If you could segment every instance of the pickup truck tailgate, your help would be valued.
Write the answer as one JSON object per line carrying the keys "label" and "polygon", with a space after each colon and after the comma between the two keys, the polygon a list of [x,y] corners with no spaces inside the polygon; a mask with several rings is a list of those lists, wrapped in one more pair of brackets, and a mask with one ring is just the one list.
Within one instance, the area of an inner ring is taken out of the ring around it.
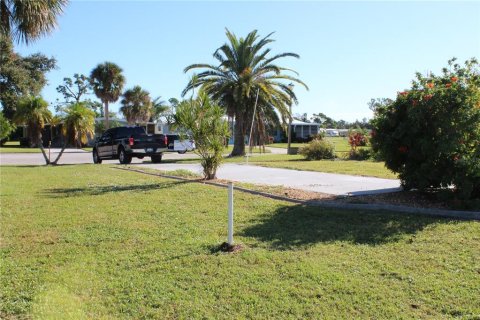
{"label": "pickup truck tailgate", "polygon": [[146,135],[135,135],[133,138],[133,145],[131,145],[132,150],[133,149],[148,149],[155,148],[153,149],[162,148],[166,148],[165,141],[165,137],[162,135],[148,135],[144,134]]}

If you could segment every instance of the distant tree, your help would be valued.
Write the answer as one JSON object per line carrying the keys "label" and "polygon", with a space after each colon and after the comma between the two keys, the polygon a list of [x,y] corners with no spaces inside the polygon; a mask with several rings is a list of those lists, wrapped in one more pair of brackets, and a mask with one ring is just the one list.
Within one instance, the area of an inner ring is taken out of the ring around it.
{"label": "distant tree", "polygon": [[159,121],[167,124],[172,126],[175,122],[175,113],[176,108],[180,103],[179,99],[174,98],[170,98],[167,102],[161,99],[161,97],[156,97],[152,102],[152,112],[151,121]]}
{"label": "distant tree", "polygon": [[15,125],[11,123],[10,122],[8,119],[6,119],[4,115],[0,111],[0,145],[3,145],[4,142],[8,140],[6,139],[15,128]]}
{"label": "distant tree", "polygon": [[357,119],[356,118],[355,122],[349,123],[346,124],[346,128],[349,129],[371,129],[372,127],[367,119],[368,118],[363,118],[361,122]]}
{"label": "distant tree", "polygon": [[252,119],[256,100],[256,93],[259,92],[258,105],[270,105],[277,110],[283,119],[290,117],[289,106],[293,103],[298,103],[292,87],[284,82],[291,82],[298,83],[308,89],[302,81],[285,73],[293,70],[276,65],[279,59],[286,57],[300,58],[296,53],[283,53],[275,55],[270,55],[271,49],[265,47],[274,40],[270,38],[271,34],[263,38],[259,38],[256,30],[252,31],[244,38],[239,38],[227,29],[226,34],[228,42],[217,49],[214,53],[214,58],[218,61],[218,65],[202,64],[194,64],[187,67],[185,72],[195,69],[203,69],[200,73],[191,79],[182,93],[183,97],[194,88],[200,87],[216,101],[225,107],[227,115],[235,118],[234,147],[231,156],[243,155],[245,151],[245,138],[249,124],[247,119]]}
{"label": "distant tree", "polygon": [[82,74],[75,73],[72,81],[72,78],[67,77],[62,80],[64,84],[57,86],[56,90],[63,95],[65,103],[77,103],[81,102],[81,98],[91,90],[91,86],[90,81],[88,77]]}
{"label": "distant tree", "polygon": [[109,129],[109,108],[108,110],[109,103],[117,101],[121,94],[125,82],[125,78],[122,74],[122,69],[116,64],[110,62],[106,62],[98,65],[91,72],[90,79],[93,90],[97,97],[101,100],[104,105],[105,121],[105,128]]}
{"label": "distant tree", "polygon": [[[104,111],[103,104],[97,101],[93,101],[89,99],[83,101],[84,104],[94,111],[95,115],[95,117],[104,117]],[[110,124],[110,127],[112,127],[112,124]],[[111,116],[109,117],[112,118]],[[111,112],[109,113],[111,114]]]}
{"label": "distant tree", "polygon": [[312,121],[316,123],[319,123],[322,128],[337,128],[337,124],[336,121],[331,118],[327,116],[323,113],[318,113],[316,114],[314,113],[311,118]]}
{"label": "distant tree", "polygon": [[16,0],[0,0],[0,32],[2,36],[27,44],[43,36],[52,32],[57,26],[57,18],[63,11],[68,2],[67,0]]}
{"label": "distant tree", "polygon": [[[95,122],[95,131],[94,129],[95,134],[99,134],[100,135],[104,132],[106,131],[104,122]],[[113,128],[122,126],[122,123],[112,118],[115,118],[113,117],[112,117],[112,113],[110,113],[110,128]]]}
{"label": "distant tree", "polygon": [[299,113],[295,113],[293,116],[293,118],[298,120],[301,121],[306,122],[310,122],[309,117],[308,119],[308,114],[306,113],[301,114]]}
{"label": "distant tree", "polygon": [[128,123],[133,124],[140,122],[146,122],[150,119],[152,112],[152,102],[148,91],[144,90],[139,86],[136,86],[131,89],[126,90],[123,95],[123,99],[121,101],[122,106],[120,110],[125,117]]}
{"label": "distant tree", "polygon": [[3,113],[7,119],[12,120],[15,113],[16,107],[20,97],[27,95],[36,96],[40,94],[40,92],[47,82],[45,74],[56,67],[56,60],[45,56],[39,53],[23,57],[17,54],[13,50],[13,46],[10,40],[5,37],[0,37],[0,102],[3,107]]}
{"label": "distant tree", "polygon": [[178,99],[174,98],[170,98],[168,101],[172,107],[173,106],[175,108],[177,107],[180,102]]}
{"label": "distant tree", "polygon": [[337,124],[336,128],[341,129],[347,129],[347,125],[348,123],[344,120],[339,120],[337,123]]}
{"label": "distant tree", "polygon": [[170,109],[170,108],[164,100],[162,100],[160,96],[152,100],[151,116],[150,120],[153,121],[158,120],[167,113]]}
{"label": "distant tree", "polygon": [[63,118],[63,125],[62,129],[63,133],[67,138],[66,140],[73,145],[80,148],[87,143],[89,137],[93,137],[94,133],[94,124],[95,116],[94,112],[83,103],[75,103],[66,108],[65,112],[65,116]]}
{"label": "distant tree", "polygon": [[95,112],[96,117],[104,117],[103,106],[100,102],[89,99],[85,99],[85,96],[90,94],[92,90],[90,80],[86,75],[74,73],[73,79],[68,77],[63,79],[63,84],[58,86],[57,86],[56,90],[63,95],[63,101],[57,101],[57,104],[54,109],[58,112],[62,112],[64,107],[71,104],[76,103],[81,103],[85,106],[91,109]]}
{"label": "distant tree", "polygon": [[223,119],[224,113],[222,108],[212,102],[206,93],[200,92],[197,98],[183,101],[178,105],[175,117],[175,122],[176,128],[184,134],[188,132],[195,142],[196,146],[195,152],[201,157],[201,162],[205,179],[214,179],[216,176],[216,172],[223,159],[221,154],[225,151],[224,144],[229,134],[227,122]]}
{"label": "distant tree", "polygon": [[376,113],[377,109],[385,107],[392,104],[394,102],[392,99],[386,98],[377,98],[375,99],[371,99],[367,104],[372,112]]}
{"label": "distant tree", "polygon": [[48,108],[48,103],[40,97],[26,96],[20,100],[17,106],[17,110],[14,117],[15,124],[22,124],[27,126],[27,133],[31,147],[42,145],[41,137],[42,139],[41,131],[48,122],[52,119],[52,115]]}
{"label": "distant tree", "polygon": [[161,117],[163,117],[164,118],[166,123],[170,125],[173,125],[175,122],[175,115],[177,106],[181,103],[180,102],[178,99],[174,98],[170,98],[168,101],[169,105],[167,110],[166,111],[162,113]]}

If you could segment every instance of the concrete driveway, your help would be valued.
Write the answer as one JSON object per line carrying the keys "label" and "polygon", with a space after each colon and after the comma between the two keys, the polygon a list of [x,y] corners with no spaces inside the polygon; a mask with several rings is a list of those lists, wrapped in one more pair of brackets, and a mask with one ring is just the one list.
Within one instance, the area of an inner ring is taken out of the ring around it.
{"label": "concrete driveway", "polygon": [[[256,184],[273,185],[280,185],[302,190],[319,192],[337,195],[358,195],[373,194],[400,191],[400,181],[398,180],[336,174],[294,170],[275,168],[269,168],[251,165],[239,164],[223,164],[217,172],[217,178],[222,179]],[[168,171],[180,169],[186,169],[200,174],[203,170],[199,164],[140,164],[139,166],[148,168]]]}

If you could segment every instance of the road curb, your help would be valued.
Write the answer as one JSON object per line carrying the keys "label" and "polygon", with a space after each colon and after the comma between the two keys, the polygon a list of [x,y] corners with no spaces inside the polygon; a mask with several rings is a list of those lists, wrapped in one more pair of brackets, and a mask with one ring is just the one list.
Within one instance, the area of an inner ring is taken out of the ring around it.
{"label": "road curb", "polygon": [[[325,201],[299,200],[293,199],[260,191],[251,190],[246,188],[235,186],[235,189],[255,195],[259,195],[273,199],[292,203],[318,207],[349,210],[358,210],[389,211],[406,214],[419,214],[432,216],[465,220],[476,220],[480,221],[480,211],[464,211],[439,209],[419,208],[400,205],[378,204],[366,204],[346,203],[329,200]],[[114,167],[117,169],[133,172],[188,182],[200,183],[225,188],[229,187],[227,185],[219,183],[203,180],[195,180],[174,176],[158,173],[154,173],[146,172],[138,169]]]}

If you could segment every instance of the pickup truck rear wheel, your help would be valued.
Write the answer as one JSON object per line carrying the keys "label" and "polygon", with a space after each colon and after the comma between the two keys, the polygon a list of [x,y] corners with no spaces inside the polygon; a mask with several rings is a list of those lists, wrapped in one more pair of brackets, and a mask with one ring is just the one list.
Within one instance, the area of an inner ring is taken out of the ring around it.
{"label": "pickup truck rear wheel", "polygon": [[162,155],[153,155],[155,156],[151,156],[151,159],[152,163],[160,163],[162,159]]}
{"label": "pickup truck rear wheel", "polygon": [[122,147],[119,152],[119,162],[122,164],[130,164],[132,160],[132,157],[126,153],[124,149]]}
{"label": "pickup truck rear wheel", "polygon": [[96,149],[95,148],[92,152],[93,162],[95,164],[100,164],[102,163],[102,159],[98,156],[98,153]]}

